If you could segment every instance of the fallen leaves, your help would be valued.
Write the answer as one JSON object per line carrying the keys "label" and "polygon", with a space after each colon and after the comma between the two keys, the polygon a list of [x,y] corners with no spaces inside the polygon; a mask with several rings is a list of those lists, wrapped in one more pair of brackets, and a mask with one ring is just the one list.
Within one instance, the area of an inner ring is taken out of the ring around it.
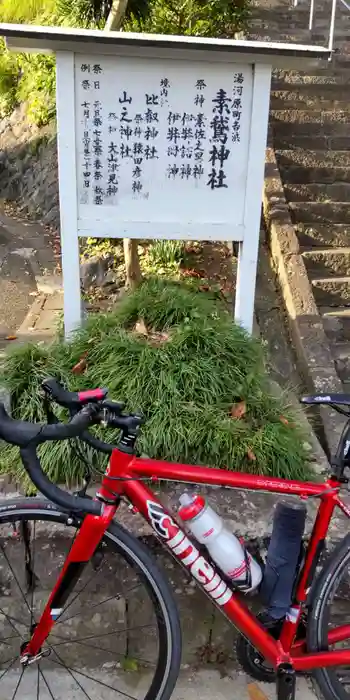
{"label": "fallen leaves", "polygon": [[268,700],[268,699],[264,692],[254,683],[251,683],[247,685],[247,689],[250,700]]}
{"label": "fallen leaves", "polygon": [[247,453],[247,458],[251,461],[255,462],[257,458],[253,451],[250,449],[248,449],[246,455]]}
{"label": "fallen leaves", "polygon": [[245,401],[242,401],[238,403],[233,405],[230,411],[230,416],[234,419],[240,419],[244,417],[246,413],[247,410]]}
{"label": "fallen leaves", "polygon": [[141,318],[135,325],[135,332],[141,335],[148,336],[149,334],[147,327],[143,318]]}
{"label": "fallen leaves", "polygon": [[198,245],[194,244],[188,244],[185,246],[185,250],[187,254],[198,254],[200,249]]}
{"label": "fallen leaves", "polygon": [[197,270],[193,268],[186,268],[181,270],[181,275],[184,277],[188,277],[200,279],[205,279],[207,276],[206,270],[202,269]]}
{"label": "fallen leaves", "polygon": [[148,340],[151,345],[156,346],[166,342],[170,339],[170,334],[167,332],[160,332],[147,328],[146,324],[143,318],[140,318],[135,325],[134,332],[139,335],[144,336]]}
{"label": "fallen leaves", "polygon": [[15,335],[8,335],[6,338],[7,341],[13,341],[17,339],[17,336]]}
{"label": "fallen leaves", "polygon": [[72,373],[76,375],[80,375],[84,373],[84,372],[87,368],[87,359],[88,352],[85,352],[81,357],[78,362],[72,369]]}

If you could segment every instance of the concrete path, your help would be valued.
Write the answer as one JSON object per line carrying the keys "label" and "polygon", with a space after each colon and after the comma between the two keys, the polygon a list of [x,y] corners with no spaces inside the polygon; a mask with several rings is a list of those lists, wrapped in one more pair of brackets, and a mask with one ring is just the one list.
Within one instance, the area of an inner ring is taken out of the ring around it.
{"label": "concrete path", "polygon": [[4,342],[7,336],[14,334],[18,326],[26,314],[33,300],[32,294],[36,292],[36,287],[35,278],[33,274],[27,258],[16,251],[21,242],[12,237],[6,228],[0,224],[0,297],[1,301],[0,308],[0,342]]}
{"label": "concrete path", "polygon": [[51,234],[38,223],[33,224],[12,213],[11,217],[0,207],[0,347],[6,346],[6,337],[14,335],[26,316],[30,307],[35,299],[40,283],[53,273],[55,262]]}
{"label": "concrete path", "polygon": [[[221,677],[219,671],[202,669],[198,671],[182,671],[171,700],[275,700],[276,694],[274,685],[256,684],[243,673],[238,672],[231,676]],[[106,694],[102,695],[94,682],[87,681],[85,676],[76,672],[76,678],[84,689],[84,692],[75,681],[66,674],[58,671],[43,672],[49,683],[52,695],[48,691],[42,679],[39,688],[39,696],[37,687],[38,669],[33,667],[30,671],[26,671],[16,694],[16,700],[80,700],[106,700],[110,697],[108,689],[101,692]],[[7,683],[1,682],[0,700],[7,700],[11,698],[19,676],[18,672],[7,675]],[[311,689],[310,683],[304,679],[299,679],[296,700],[315,700],[316,696]],[[139,700],[143,699],[141,687],[136,688],[134,682],[129,685],[122,688],[125,693]],[[115,676],[105,671],[104,678],[106,683],[115,681]],[[113,694],[113,700],[122,700],[126,696]],[[85,669],[81,669],[83,675]]]}

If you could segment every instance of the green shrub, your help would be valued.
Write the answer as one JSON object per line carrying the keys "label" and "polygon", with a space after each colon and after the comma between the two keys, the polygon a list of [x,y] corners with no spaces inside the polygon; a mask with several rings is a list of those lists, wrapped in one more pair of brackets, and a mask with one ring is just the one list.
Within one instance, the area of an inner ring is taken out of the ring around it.
{"label": "green shrub", "polygon": [[[31,54],[14,54],[6,50],[4,42],[0,42],[0,109],[3,115],[12,111],[18,102],[26,102],[28,106],[28,116],[30,120],[39,126],[47,124],[55,114],[55,61],[54,57]],[[0,7],[0,21],[14,23],[54,24],[58,21],[55,11],[55,0],[29,0],[25,2],[21,0],[2,0]]]}
{"label": "green shrub", "polygon": [[91,0],[56,0],[56,11],[62,23],[85,28],[103,28],[109,13],[112,2],[112,0],[107,0],[107,2],[91,2]]}
{"label": "green shrub", "polygon": [[17,100],[28,103],[28,116],[30,120],[38,126],[44,126],[55,116],[56,108],[55,91],[56,75],[55,58],[50,56],[38,55],[31,55],[24,54],[17,57],[22,70],[22,76],[18,84],[17,93]]}
{"label": "green shrub", "polygon": [[33,22],[34,19],[40,24],[45,24],[42,20],[44,15],[48,17],[53,14],[55,11],[56,0],[1,0],[0,13],[1,21],[8,23],[16,23],[20,24]]}
{"label": "green shrub", "polygon": [[[220,37],[229,36],[245,27],[249,14],[249,0],[208,0],[171,0],[129,0],[124,26],[124,30],[133,31]],[[55,63],[54,58],[44,56],[26,55],[10,56],[1,42],[0,47],[0,117],[10,113],[18,102],[25,101],[28,105],[28,118],[39,126],[46,125],[55,115]],[[103,28],[111,7],[112,0],[34,0],[2,0],[0,7],[0,22],[31,23],[45,25],[64,25],[91,28]]]}
{"label": "green shrub", "polygon": [[185,253],[185,245],[183,241],[173,240],[156,240],[148,248],[146,257],[147,259],[147,264],[151,267],[174,268],[178,268],[179,264],[184,261]]}
{"label": "green shrub", "polygon": [[250,14],[250,5],[249,0],[176,0],[169,1],[165,0],[154,0],[149,4],[147,16],[137,15],[133,13],[125,19],[124,26],[125,31],[133,31],[166,34],[201,36],[214,37],[232,37],[234,33],[245,28]]}
{"label": "green shrub", "polygon": [[[136,291],[125,296],[114,313],[93,315],[69,343],[57,342],[49,348],[29,346],[17,349],[5,358],[0,377],[0,382],[11,392],[14,416],[32,420],[44,420],[43,411],[39,390],[41,380],[49,374],[62,378],[71,389],[108,386],[111,397],[126,401],[129,410],[142,410],[147,419],[139,443],[140,449],[151,457],[295,478],[303,478],[308,472],[304,432],[295,424],[286,400],[270,395],[261,345],[233,323],[226,311],[204,295],[180,283],[170,283],[157,279],[143,283]],[[84,470],[71,442],[53,444],[49,443],[40,448],[43,466],[53,479],[70,481],[81,477]],[[21,472],[16,448],[7,447],[1,451],[1,468],[17,475]],[[87,369],[81,377],[72,373],[72,368],[87,352]],[[231,417],[232,407],[244,401],[244,412],[240,419]],[[136,331],[135,323],[141,319],[150,331],[148,336]],[[98,428],[99,434],[115,442],[115,433]],[[100,467],[106,461],[99,456],[98,461]]]}
{"label": "green shrub", "polygon": [[12,111],[16,103],[16,91],[19,75],[19,68],[14,55],[7,51],[5,47],[4,41],[0,38],[0,117],[4,117]]}

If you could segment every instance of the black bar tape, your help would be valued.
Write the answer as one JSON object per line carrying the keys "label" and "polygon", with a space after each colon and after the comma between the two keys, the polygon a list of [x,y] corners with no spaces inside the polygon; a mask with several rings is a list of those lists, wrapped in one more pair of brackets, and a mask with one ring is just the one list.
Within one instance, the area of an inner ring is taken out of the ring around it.
{"label": "black bar tape", "polygon": [[97,515],[101,515],[102,509],[102,503],[90,499],[77,496],[68,493],[61,489],[50,481],[42,469],[36,451],[35,445],[31,445],[20,450],[21,458],[25,469],[36,487],[46,498],[69,512],[76,511]]}

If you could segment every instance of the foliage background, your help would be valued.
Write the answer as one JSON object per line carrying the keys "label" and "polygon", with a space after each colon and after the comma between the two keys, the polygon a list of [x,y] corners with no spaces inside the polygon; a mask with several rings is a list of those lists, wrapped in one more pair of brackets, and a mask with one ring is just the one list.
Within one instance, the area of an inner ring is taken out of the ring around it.
{"label": "foliage background", "polygon": [[[249,0],[129,0],[123,27],[124,31],[155,32],[169,34],[179,34],[222,37],[231,35],[245,28],[249,15]],[[6,50],[4,41],[0,38],[0,118],[10,114],[19,102],[27,102],[29,119],[39,126],[45,125],[55,117],[55,59],[49,56],[17,54],[12,54]],[[30,23],[42,25],[71,26],[103,29],[111,7],[112,0],[2,0],[0,7],[0,22],[19,23]]]}

